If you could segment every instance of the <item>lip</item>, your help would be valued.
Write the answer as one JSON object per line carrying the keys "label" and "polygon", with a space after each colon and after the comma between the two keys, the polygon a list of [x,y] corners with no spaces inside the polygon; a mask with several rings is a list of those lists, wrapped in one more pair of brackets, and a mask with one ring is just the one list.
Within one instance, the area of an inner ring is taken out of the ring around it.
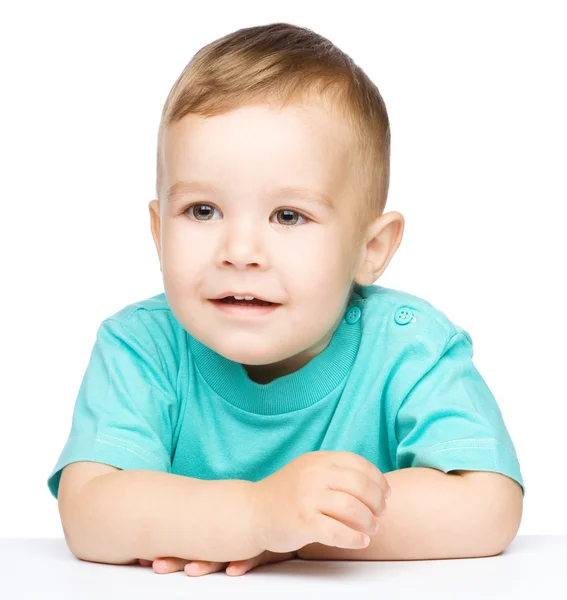
{"label": "lip", "polygon": [[225,314],[236,317],[245,318],[256,318],[269,315],[278,309],[282,304],[274,303],[269,306],[249,306],[226,303],[218,299],[210,299],[209,301],[219,310]]}

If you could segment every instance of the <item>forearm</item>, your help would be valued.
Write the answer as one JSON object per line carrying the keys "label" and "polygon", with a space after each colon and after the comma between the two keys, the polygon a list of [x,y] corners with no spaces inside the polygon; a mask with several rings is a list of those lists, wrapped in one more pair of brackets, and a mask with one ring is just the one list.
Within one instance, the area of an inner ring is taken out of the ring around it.
{"label": "forearm", "polygon": [[498,520],[499,513],[490,494],[479,493],[461,476],[427,468],[408,468],[384,474],[393,492],[387,502],[387,510],[384,516],[378,518],[380,525],[378,533],[370,537],[370,545],[363,549],[345,549],[316,543],[308,545],[298,551],[298,558],[318,560],[409,560],[475,557],[495,555],[502,551],[502,536],[499,531]]}
{"label": "forearm", "polygon": [[255,546],[251,533],[249,515],[251,490],[254,483],[244,480],[201,480],[173,474],[147,470],[122,470],[97,477],[85,485],[76,501],[76,506],[68,519],[66,536],[70,549],[81,559],[99,562],[122,564],[129,563],[141,558],[153,561],[157,557],[176,557],[223,562],[248,559],[259,554],[262,550]]}

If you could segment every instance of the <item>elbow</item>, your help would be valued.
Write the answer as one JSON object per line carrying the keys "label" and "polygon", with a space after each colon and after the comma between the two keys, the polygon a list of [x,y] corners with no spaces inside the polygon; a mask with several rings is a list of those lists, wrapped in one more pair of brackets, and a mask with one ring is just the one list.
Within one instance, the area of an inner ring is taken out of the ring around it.
{"label": "elbow", "polygon": [[520,488],[513,493],[506,497],[506,501],[502,502],[491,527],[491,531],[494,539],[492,555],[500,554],[505,551],[515,538],[520,528],[523,512],[523,496]]}
{"label": "elbow", "polygon": [[58,493],[58,505],[60,518],[66,543],[72,554],[79,559],[94,562],[109,562],[104,558],[109,548],[105,538],[101,521],[103,510],[98,504],[97,498],[101,495],[93,492],[92,484],[107,476],[99,473],[101,469],[108,466],[95,463],[73,463],[64,468],[62,473]]}
{"label": "elbow", "polygon": [[77,536],[70,535],[68,528],[63,525],[64,536],[67,546],[69,550],[77,559],[84,560],[89,560],[89,556],[87,550],[86,552]]}
{"label": "elbow", "polygon": [[66,544],[73,555],[77,558],[83,560],[89,560],[88,553],[84,546],[84,535],[81,535],[80,526],[80,518],[76,517],[74,513],[70,510],[69,506],[64,507],[60,501],[59,506],[60,518]]}
{"label": "elbow", "polygon": [[60,519],[66,543],[71,553],[77,558],[81,560],[93,562],[104,562],[94,546],[93,541],[92,520],[88,518],[85,512],[88,508],[81,500],[81,494],[70,495],[61,494],[59,497],[59,509]]}
{"label": "elbow", "polygon": [[487,550],[481,555],[486,556],[495,556],[500,554],[504,552],[512,542],[515,538],[517,533],[517,529],[512,533],[508,533],[497,538]]}
{"label": "elbow", "polygon": [[107,564],[138,564],[138,559],[118,557],[113,557],[108,555],[108,546],[99,544],[95,539],[90,538],[88,533],[81,534],[81,532],[71,528],[62,521],[65,540],[70,552],[78,559],[83,561]]}
{"label": "elbow", "polygon": [[497,550],[494,554],[499,554],[505,551],[515,538],[518,532],[520,526],[521,516],[519,522],[511,522],[511,524],[506,527],[501,528],[500,536],[496,545]]}
{"label": "elbow", "polygon": [[477,548],[483,548],[482,556],[492,556],[500,554],[510,545],[517,535],[521,523],[523,511],[523,499],[522,488],[515,480],[497,472],[467,471],[463,477],[470,483],[469,494],[474,503],[474,513],[478,525],[471,532],[471,538],[475,540]]}
{"label": "elbow", "polygon": [[63,500],[59,503],[60,518],[66,543],[71,553],[77,558],[84,561],[108,564],[126,565],[138,563],[138,558],[134,558],[130,551],[120,547],[121,538],[119,534],[107,527],[103,516],[104,508],[98,505],[95,498],[86,496],[83,489],[80,493]]}
{"label": "elbow", "polygon": [[65,541],[70,551],[78,558],[82,558],[82,553],[79,542],[80,540],[80,536],[75,525],[77,518],[73,516],[77,511],[76,503],[72,502],[68,496],[60,488],[58,498],[58,508]]}

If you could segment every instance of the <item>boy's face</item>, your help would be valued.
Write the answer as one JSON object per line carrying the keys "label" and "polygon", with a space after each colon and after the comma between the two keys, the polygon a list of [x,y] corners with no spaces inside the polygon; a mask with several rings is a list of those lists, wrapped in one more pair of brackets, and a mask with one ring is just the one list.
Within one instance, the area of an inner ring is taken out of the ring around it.
{"label": "boy's face", "polygon": [[[243,107],[227,114],[206,118],[191,114],[169,128],[164,141],[164,192],[176,183],[177,194],[150,203],[152,231],[160,259],[167,301],[179,322],[194,337],[224,357],[244,365],[251,378],[262,384],[298,369],[326,348],[348,305],[350,289],[363,254],[364,241],[357,230],[354,207],[357,200],[351,193],[349,135],[344,123],[315,104],[277,109],[264,104]],[[265,315],[229,315],[210,299],[233,292],[250,293],[280,305]],[[310,201],[291,191],[277,197],[271,195],[281,187],[299,187],[330,196],[333,206]],[[217,189],[183,189],[181,182],[207,181]]]}

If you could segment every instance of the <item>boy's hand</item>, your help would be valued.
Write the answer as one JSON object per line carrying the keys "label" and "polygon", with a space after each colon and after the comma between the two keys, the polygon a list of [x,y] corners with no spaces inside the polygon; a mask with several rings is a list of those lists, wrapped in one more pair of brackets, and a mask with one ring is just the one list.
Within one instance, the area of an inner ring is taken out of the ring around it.
{"label": "boy's hand", "polygon": [[[198,576],[220,571],[226,569],[227,574],[233,576],[243,575],[248,571],[261,565],[290,560],[297,558],[297,552],[279,553],[264,551],[259,555],[250,559],[230,562],[192,561],[176,558],[158,558],[152,562],[144,559],[139,559],[141,566],[152,566],[156,573],[163,574],[184,570],[187,575],[192,576]],[[196,570],[191,569],[189,565],[197,565]]]}
{"label": "boy's hand", "polygon": [[273,552],[283,553],[297,550],[313,542],[344,548],[363,548],[367,546],[364,534],[373,535],[377,532],[377,518],[385,509],[385,497],[389,488],[386,478],[372,463],[356,453],[340,451],[314,451],[299,456],[271,475],[254,483],[250,517],[252,534],[258,547]]}

